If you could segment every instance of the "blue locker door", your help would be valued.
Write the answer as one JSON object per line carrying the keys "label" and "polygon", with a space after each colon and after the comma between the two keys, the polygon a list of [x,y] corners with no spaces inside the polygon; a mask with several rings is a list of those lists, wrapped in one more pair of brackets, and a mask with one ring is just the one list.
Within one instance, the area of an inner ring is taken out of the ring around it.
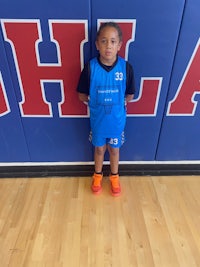
{"label": "blue locker door", "polygon": [[[18,1],[8,0],[1,9],[2,26],[4,43],[6,48],[7,58],[10,66],[13,84],[20,110],[20,114],[25,136],[22,141],[27,145],[30,156],[29,160],[35,162],[59,161],[63,162],[80,161],[90,161],[92,157],[92,150],[88,141],[89,127],[89,121],[86,107],[78,100],[78,96],[76,92],[76,87],[81,69],[85,60],[89,58],[90,48],[88,40],[88,33],[90,13],[89,2],[83,0],[79,1],[41,1],[37,0],[29,3],[23,0]],[[7,120],[6,123],[11,125],[12,121]],[[15,157],[18,161],[22,158]],[[10,133],[14,139],[14,133]],[[10,148],[10,142],[6,145]],[[24,155],[24,161],[28,160]]]}
{"label": "blue locker door", "polygon": [[200,85],[199,81],[200,77],[200,38],[199,15],[200,4],[198,0],[191,0],[186,2],[185,10],[175,60],[166,108],[166,111],[164,119],[159,143],[158,147],[157,160],[200,160],[200,138],[199,140],[200,132],[200,115],[199,99]]}
{"label": "blue locker door", "polygon": [[5,53],[5,49],[1,30],[0,31],[0,162],[7,162],[30,161],[30,157],[29,155],[22,123],[18,104],[16,100],[16,96],[14,90],[9,68],[7,58]]}

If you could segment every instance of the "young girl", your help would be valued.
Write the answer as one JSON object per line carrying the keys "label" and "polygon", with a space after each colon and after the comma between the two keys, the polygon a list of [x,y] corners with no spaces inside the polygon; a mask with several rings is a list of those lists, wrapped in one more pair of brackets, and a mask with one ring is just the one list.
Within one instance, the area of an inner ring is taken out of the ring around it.
{"label": "young girl", "polygon": [[102,181],[103,175],[102,170],[105,151],[108,149],[110,160],[110,166],[111,172],[109,177],[111,186],[111,192],[113,196],[119,196],[121,192],[118,170],[119,160],[119,149],[124,141],[124,129],[126,121],[126,103],[133,99],[135,89],[134,80],[134,76],[132,66],[122,58],[118,56],[118,51],[120,50],[122,43],[122,33],[120,27],[114,22],[108,22],[101,25],[97,33],[96,42],[95,41],[96,47],[99,52],[99,56],[93,59],[87,64],[85,66],[81,74],[77,90],[79,94],[79,99],[84,102],[88,102],[90,110],[91,140],[95,148],[94,156],[95,168],[91,188],[94,194],[99,194],[102,190]]}

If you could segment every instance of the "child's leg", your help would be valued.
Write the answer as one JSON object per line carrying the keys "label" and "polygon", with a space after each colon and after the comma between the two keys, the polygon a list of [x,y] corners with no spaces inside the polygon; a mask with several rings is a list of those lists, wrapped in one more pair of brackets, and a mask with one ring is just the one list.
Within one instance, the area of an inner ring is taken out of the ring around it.
{"label": "child's leg", "polygon": [[98,147],[95,147],[94,157],[95,165],[95,171],[93,175],[93,179],[92,183],[91,188],[94,194],[99,194],[102,190],[102,181],[103,175],[102,171],[104,156],[106,148],[106,145]]}
{"label": "child's leg", "polygon": [[106,145],[103,146],[95,147],[94,157],[95,165],[95,172],[97,173],[101,173],[102,171],[103,164],[105,151],[106,151]]}
{"label": "child's leg", "polygon": [[108,145],[108,149],[110,156],[110,161],[111,173],[109,178],[111,183],[111,192],[113,196],[119,196],[121,193],[121,188],[119,178],[118,172],[119,160],[119,148],[114,148]]}
{"label": "child's leg", "polygon": [[108,144],[108,149],[110,157],[110,163],[111,173],[114,174],[118,174],[119,157],[119,148],[114,148],[109,145]]}

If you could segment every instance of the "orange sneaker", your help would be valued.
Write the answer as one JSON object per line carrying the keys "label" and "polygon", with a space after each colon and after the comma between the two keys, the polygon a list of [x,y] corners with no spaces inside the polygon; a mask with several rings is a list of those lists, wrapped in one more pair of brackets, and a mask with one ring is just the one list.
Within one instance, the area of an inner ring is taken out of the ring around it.
{"label": "orange sneaker", "polygon": [[121,188],[119,179],[119,175],[118,174],[116,175],[110,175],[109,180],[110,178],[111,186],[111,194],[114,196],[119,196],[121,193]]}
{"label": "orange sneaker", "polygon": [[102,189],[102,181],[103,175],[101,174],[94,173],[92,178],[93,178],[92,184],[91,186],[92,192],[95,194],[97,194],[101,193]]}

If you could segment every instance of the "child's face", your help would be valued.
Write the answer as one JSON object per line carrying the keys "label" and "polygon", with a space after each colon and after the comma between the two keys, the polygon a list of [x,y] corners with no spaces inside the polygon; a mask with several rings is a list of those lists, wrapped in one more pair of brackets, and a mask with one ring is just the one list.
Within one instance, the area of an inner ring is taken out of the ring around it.
{"label": "child's face", "polygon": [[100,54],[100,59],[103,64],[108,65],[112,65],[116,60],[116,58],[117,54],[121,47],[122,43],[119,38],[118,31],[113,27],[105,27],[101,32],[96,42],[96,47]]}

